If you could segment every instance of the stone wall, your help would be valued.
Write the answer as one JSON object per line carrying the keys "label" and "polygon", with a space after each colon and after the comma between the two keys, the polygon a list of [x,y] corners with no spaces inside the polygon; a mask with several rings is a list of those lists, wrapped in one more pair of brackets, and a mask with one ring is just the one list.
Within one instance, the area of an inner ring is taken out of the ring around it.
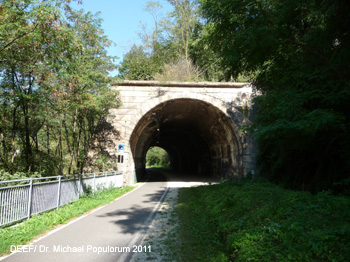
{"label": "stone wall", "polygon": [[[223,129],[232,129],[231,133],[227,130],[222,130],[228,134],[232,133],[232,137],[226,141],[237,140],[236,145],[226,145],[222,143],[210,144],[213,158],[220,162],[219,166],[224,171],[232,167],[232,161],[238,161],[234,165],[241,177],[255,168],[255,144],[249,134],[242,133],[240,128],[249,123],[250,119],[251,100],[253,95],[253,87],[247,83],[188,83],[144,81],[125,81],[111,88],[118,90],[123,105],[119,108],[110,110],[107,118],[101,121],[95,138],[90,149],[86,163],[86,169],[96,169],[96,159],[102,155],[108,155],[108,164],[114,168],[119,156],[123,156],[123,163],[117,163],[118,170],[124,171],[124,177],[125,183],[132,184],[135,180],[135,174],[136,168],[142,168],[143,164],[142,159],[144,152],[135,155],[137,143],[131,143],[132,135],[134,140],[141,136],[148,137],[144,132],[156,132],[151,128],[152,121],[150,112],[156,108],[160,109],[159,105],[180,99],[186,99],[193,101],[201,101],[213,106],[230,120],[231,124],[227,123],[219,124],[227,120],[220,120],[218,126]],[[118,151],[118,145],[124,145],[124,151]],[[192,106],[188,109],[197,112],[201,111]],[[183,113],[178,118],[191,117]],[[146,141],[142,144],[146,148],[150,144]],[[216,128],[203,126],[202,129]],[[167,120],[163,113],[163,122]],[[174,115],[172,121],[177,121]],[[140,126],[141,118],[144,124]],[[240,154],[239,159],[234,154]]]}

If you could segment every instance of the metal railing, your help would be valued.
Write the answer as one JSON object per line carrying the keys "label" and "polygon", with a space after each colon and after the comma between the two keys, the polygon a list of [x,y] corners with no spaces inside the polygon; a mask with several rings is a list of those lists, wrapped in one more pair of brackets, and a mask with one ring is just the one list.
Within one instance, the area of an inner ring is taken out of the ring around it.
{"label": "metal railing", "polygon": [[58,208],[63,205],[76,201],[83,193],[109,187],[123,187],[123,176],[122,172],[108,171],[107,172],[93,173],[74,175],[24,179],[5,181],[0,181],[0,226],[7,225],[25,219],[29,219],[31,215],[41,213],[51,209]]}

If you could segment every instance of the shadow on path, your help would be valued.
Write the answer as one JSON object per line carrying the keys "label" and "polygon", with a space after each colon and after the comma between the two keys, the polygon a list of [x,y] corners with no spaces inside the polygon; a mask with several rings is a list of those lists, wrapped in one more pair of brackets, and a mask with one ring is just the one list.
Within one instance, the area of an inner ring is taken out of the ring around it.
{"label": "shadow on path", "polygon": [[[133,203],[126,209],[114,210],[100,214],[96,217],[104,218],[109,216],[110,223],[114,223],[120,227],[122,233],[129,234],[133,234],[149,226],[144,224],[152,215],[153,217],[154,208],[162,197],[167,188],[165,183],[167,180],[165,176],[160,172],[150,172],[148,180],[143,186],[134,193]],[[153,193],[145,193],[145,191],[151,192]],[[148,189],[152,186],[152,190]]]}

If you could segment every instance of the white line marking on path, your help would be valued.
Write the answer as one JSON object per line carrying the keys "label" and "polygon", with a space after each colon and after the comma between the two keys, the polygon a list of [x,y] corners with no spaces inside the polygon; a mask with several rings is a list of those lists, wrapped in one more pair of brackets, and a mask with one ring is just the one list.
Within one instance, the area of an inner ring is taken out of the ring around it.
{"label": "white line marking on path", "polygon": [[[152,211],[143,224],[140,229],[131,240],[128,244],[129,247],[132,247],[140,242],[141,242],[143,235],[146,234],[148,227],[151,223],[151,222],[154,217],[160,206],[163,202],[169,190],[169,182],[167,182],[167,187],[165,191],[163,193],[160,199],[155,206]],[[121,257],[117,260],[121,262],[130,261],[134,253],[122,253]]]}

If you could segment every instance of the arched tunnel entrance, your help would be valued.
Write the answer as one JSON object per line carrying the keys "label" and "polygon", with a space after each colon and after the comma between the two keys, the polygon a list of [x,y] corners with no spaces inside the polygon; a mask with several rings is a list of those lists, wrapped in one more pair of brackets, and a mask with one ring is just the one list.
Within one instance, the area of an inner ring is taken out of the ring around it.
{"label": "arched tunnel entrance", "polygon": [[131,151],[134,159],[137,179],[141,179],[145,173],[145,157],[147,152],[150,147],[155,146],[161,147],[168,152],[170,159],[172,169],[178,172],[196,174],[203,176],[211,176],[219,178],[230,178],[242,175],[241,152],[241,147],[238,138],[237,130],[228,116],[218,108],[204,101],[194,99],[185,98],[169,100],[156,106],[149,111],[140,119],[131,135],[130,140]]}

